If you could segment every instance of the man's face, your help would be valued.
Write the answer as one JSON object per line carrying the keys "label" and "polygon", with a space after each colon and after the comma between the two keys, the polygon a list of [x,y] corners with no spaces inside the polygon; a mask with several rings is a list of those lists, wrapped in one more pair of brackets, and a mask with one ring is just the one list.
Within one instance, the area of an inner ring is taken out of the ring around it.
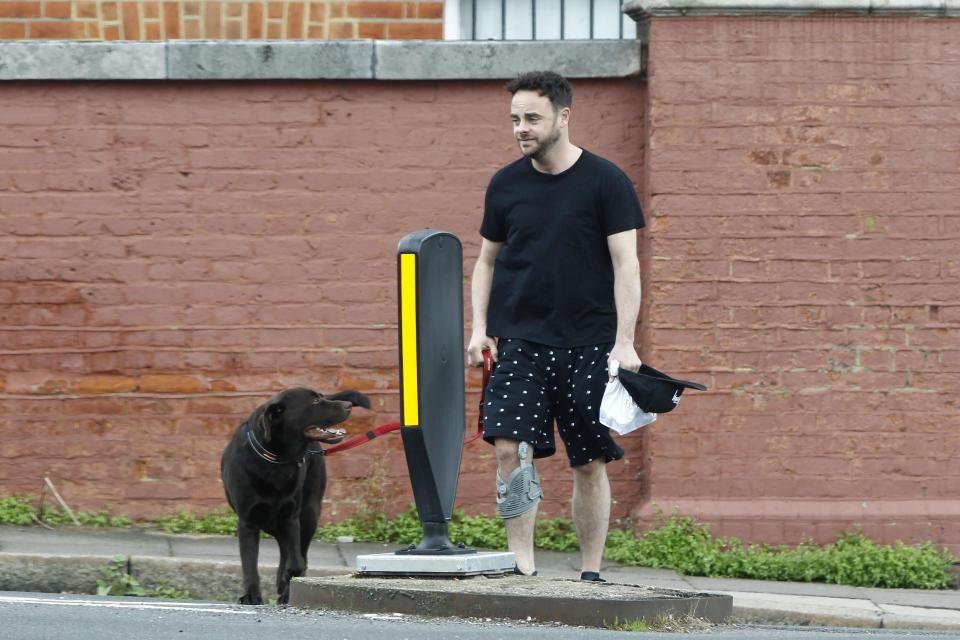
{"label": "man's face", "polygon": [[556,113],[549,98],[540,95],[535,91],[520,90],[514,93],[511,104],[511,116],[515,138],[523,155],[538,160],[543,159],[550,150],[561,138],[561,124],[565,124],[569,110],[565,108]]}

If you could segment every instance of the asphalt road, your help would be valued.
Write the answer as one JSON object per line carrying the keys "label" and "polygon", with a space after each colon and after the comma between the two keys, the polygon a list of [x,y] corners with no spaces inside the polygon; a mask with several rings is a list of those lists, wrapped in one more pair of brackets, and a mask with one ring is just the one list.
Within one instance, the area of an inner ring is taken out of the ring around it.
{"label": "asphalt road", "polygon": [[168,640],[172,638],[188,640],[301,640],[475,640],[479,639],[536,640],[661,640],[668,638],[691,640],[932,640],[956,640],[956,632],[939,632],[739,626],[720,626],[701,633],[639,633],[485,620],[426,619],[386,614],[351,614],[273,607],[244,607],[220,603],[28,593],[0,592],[0,638],[16,640]]}

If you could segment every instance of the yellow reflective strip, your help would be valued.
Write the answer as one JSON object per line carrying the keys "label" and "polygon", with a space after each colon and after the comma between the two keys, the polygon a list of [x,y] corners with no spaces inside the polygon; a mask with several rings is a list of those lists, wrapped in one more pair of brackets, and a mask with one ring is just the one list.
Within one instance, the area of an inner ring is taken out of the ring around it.
{"label": "yellow reflective strip", "polygon": [[400,255],[401,340],[402,358],[403,418],[404,426],[419,426],[417,343],[416,254],[405,253]]}

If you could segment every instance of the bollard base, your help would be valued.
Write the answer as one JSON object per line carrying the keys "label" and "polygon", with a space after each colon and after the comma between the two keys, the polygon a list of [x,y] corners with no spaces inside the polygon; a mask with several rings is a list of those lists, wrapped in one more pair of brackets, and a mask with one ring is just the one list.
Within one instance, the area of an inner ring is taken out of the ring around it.
{"label": "bollard base", "polygon": [[512,552],[475,552],[470,554],[448,555],[399,554],[392,553],[363,555],[357,556],[357,571],[362,576],[408,576],[431,577],[454,577],[478,575],[500,575],[512,571],[516,563],[515,556]]}
{"label": "bollard base", "polygon": [[412,546],[394,551],[395,555],[427,555],[432,556],[436,555],[440,556],[447,555],[459,555],[474,554],[478,552],[475,549],[457,546],[444,546],[433,548],[425,548],[421,546]]}
{"label": "bollard base", "polygon": [[469,548],[462,544],[455,544],[449,540],[448,525],[446,521],[439,522],[423,522],[423,540],[417,545],[412,545],[396,551],[396,555],[453,555],[472,554],[477,553],[475,549]]}

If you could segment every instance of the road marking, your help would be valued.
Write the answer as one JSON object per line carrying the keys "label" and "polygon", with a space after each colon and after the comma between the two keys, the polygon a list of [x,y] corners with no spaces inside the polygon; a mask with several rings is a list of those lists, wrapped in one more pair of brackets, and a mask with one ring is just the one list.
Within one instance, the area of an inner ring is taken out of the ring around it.
{"label": "road marking", "polygon": [[363,618],[379,620],[397,620],[402,618],[404,614],[396,612],[393,613],[385,614],[370,613],[362,614]]}
{"label": "road marking", "polygon": [[71,599],[67,597],[51,598],[16,596],[0,596],[0,603],[35,604],[69,606],[94,607],[121,608],[148,610],[186,611],[247,614],[254,615],[261,613],[255,609],[240,609],[233,605],[219,605],[211,603],[186,603],[180,602],[172,603],[148,603],[140,601],[123,602],[119,601],[106,601]]}

